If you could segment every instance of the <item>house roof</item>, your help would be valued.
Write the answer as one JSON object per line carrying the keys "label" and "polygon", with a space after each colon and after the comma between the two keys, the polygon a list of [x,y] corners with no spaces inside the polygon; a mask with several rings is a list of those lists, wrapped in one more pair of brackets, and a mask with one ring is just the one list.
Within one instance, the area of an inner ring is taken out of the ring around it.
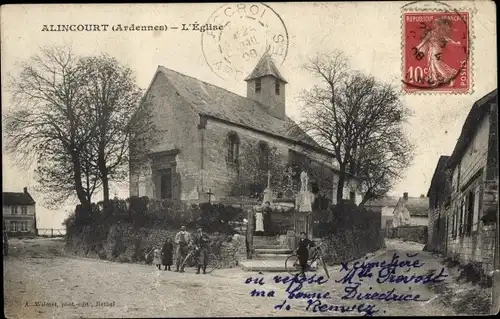
{"label": "house roof", "polygon": [[439,159],[432,178],[430,186],[426,195],[428,198],[430,195],[431,191],[434,187],[435,183],[436,183],[438,178],[447,168],[447,164],[450,157],[451,156],[446,156],[442,155]]}
{"label": "house roof", "polygon": [[195,78],[161,66],[157,70],[162,73],[176,89],[177,93],[185,99],[193,108],[197,113],[232,123],[239,126],[243,126],[266,134],[289,140],[296,143],[301,144],[333,157],[334,155],[321,147],[292,120],[287,116],[283,119],[277,118],[273,116],[267,111],[265,106],[254,100],[239,95],[217,86],[205,82]]}
{"label": "house roof", "polygon": [[[429,204],[429,199],[426,197],[409,197],[404,206],[409,211],[410,215],[410,216],[419,217],[426,217],[428,216]],[[403,198],[399,199],[403,201]]]}
{"label": "house roof", "polygon": [[453,168],[457,165],[460,159],[473,138],[475,133],[479,127],[480,122],[490,109],[490,105],[496,101],[498,97],[497,88],[474,103],[468,115],[462,128],[462,130],[454,149],[454,150],[448,162],[448,167]]}
{"label": "house roof", "polygon": [[32,197],[29,193],[19,192],[3,192],[2,195],[2,199],[3,205],[9,206],[18,205],[34,205],[35,203],[34,199]]}
{"label": "house roof", "polygon": [[252,72],[245,80],[246,81],[267,76],[273,76],[281,80],[286,83],[288,82],[284,78],[280,73],[273,60],[270,54],[267,51],[260,59]]}
{"label": "house roof", "polygon": [[390,207],[395,207],[400,199],[398,197],[390,196],[386,196],[380,199],[370,200],[365,203],[364,206],[370,208],[376,208],[374,207],[382,208],[387,206]]}

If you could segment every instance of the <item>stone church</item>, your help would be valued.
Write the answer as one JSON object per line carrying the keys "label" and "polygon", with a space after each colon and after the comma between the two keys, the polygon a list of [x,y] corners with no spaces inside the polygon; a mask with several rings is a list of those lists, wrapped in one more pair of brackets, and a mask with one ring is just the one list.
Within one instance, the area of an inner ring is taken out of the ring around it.
{"label": "stone church", "polygon": [[[278,154],[289,162],[298,158],[306,160],[313,169],[321,169],[322,183],[311,180],[313,192],[333,200],[336,196],[336,182],[338,178],[338,168],[334,155],[324,150],[310,137],[301,130],[286,114],[285,90],[287,83],[268,54],[264,54],[252,72],[245,80],[247,84],[247,97],[241,96],[216,86],[159,65],[145,96],[153,105],[155,126],[161,133],[154,145],[149,145],[147,154],[130,154],[130,158],[135,160],[130,166],[130,196],[142,196],[196,203],[228,197],[231,192],[231,182],[240,172],[240,159],[250,152],[259,152],[265,155],[271,147],[277,150]],[[356,190],[356,178],[350,177],[344,188],[344,198],[359,202],[361,199]]]}

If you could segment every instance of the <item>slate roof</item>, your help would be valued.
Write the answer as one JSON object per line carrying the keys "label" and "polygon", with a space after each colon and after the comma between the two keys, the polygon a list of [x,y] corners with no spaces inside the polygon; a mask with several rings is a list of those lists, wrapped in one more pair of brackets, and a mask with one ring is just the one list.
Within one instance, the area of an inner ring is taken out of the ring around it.
{"label": "slate roof", "polygon": [[185,99],[193,108],[197,113],[215,118],[252,129],[281,138],[300,143],[312,148],[319,152],[326,153],[331,156],[333,155],[320,146],[309,136],[291,119],[287,116],[283,119],[276,118],[267,111],[265,106],[254,100],[239,95],[222,88],[167,68],[159,66],[158,71],[162,73],[176,89],[177,93]]}
{"label": "slate roof", "polygon": [[25,205],[34,205],[35,203],[34,199],[33,199],[29,193],[19,192],[3,192],[2,195],[2,202],[4,206]]}
{"label": "slate roof", "polygon": [[271,56],[267,51],[261,58],[252,72],[245,80],[246,81],[270,75],[275,77],[281,80],[286,83],[287,82],[280,73],[275,64]]}
{"label": "slate roof", "polygon": [[[429,199],[426,197],[409,197],[405,204],[405,208],[409,211],[410,215],[410,216],[419,217],[426,217],[428,216],[429,204]],[[403,200],[403,198],[400,199]]]}
{"label": "slate roof", "polygon": [[429,197],[432,189],[433,189],[435,184],[437,180],[447,168],[448,161],[450,157],[451,156],[446,156],[442,155],[439,159],[432,178],[431,183],[426,196]]}
{"label": "slate roof", "polygon": [[448,167],[453,168],[457,165],[460,159],[473,138],[476,131],[479,127],[479,124],[483,117],[489,112],[491,104],[497,102],[498,96],[497,88],[474,103],[465,121],[460,135],[458,139],[452,154],[448,162]]}
{"label": "slate roof", "polygon": [[398,197],[390,196],[386,196],[380,199],[370,200],[365,203],[364,206],[368,208],[382,208],[387,206],[390,207],[396,207],[397,203],[398,203],[399,199]]}

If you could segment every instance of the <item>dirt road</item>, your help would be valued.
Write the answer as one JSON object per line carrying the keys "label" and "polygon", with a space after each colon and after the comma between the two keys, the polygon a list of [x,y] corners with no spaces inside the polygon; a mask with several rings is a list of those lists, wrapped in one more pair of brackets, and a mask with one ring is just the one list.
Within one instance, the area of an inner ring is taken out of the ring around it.
{"label": "dirt road", "polygon": [[[11,253],[4,261],[4,280],[5,314],[8,318],[54,318],[113,317],[259,316],[296,316],[341,315],[340,305],[349,306],[358,305],[342,315],[364,315],[369,311],[374,315],[451,315],[452,311],[425,303],[435,295],[421,284],[387,283],[377,283],[375,278],[364,278],[357,292],[386,293],[394,288],[393,294],[411,293],[413,298],[418,294],[417,301],[341,300],[350,284],[338,282],[347,272],[340,272],[341,266],[329,268],[333,278],[325,283],[303,283],[302,293],[317,292],[321,296],[306,296],[295,293],[295,297],[302,297],[292,300],[286,290],[290,283],[275,283],[274,276],[287,276],[287,274],[268,273],[261,275],[236,269],[217,270],[212,274],[196,275],[194,269],[189,269],[184,273],[158,271],[152,265],[126,264],[65,256],[61,239],[40,239],[29,240],[11,240]],[[409,271],[424,275],[431,270],[441,270],[441,265],[429,254],[421,251],[421,245],[389,241],[387,250],[370,259],[391,261],[395,253],[403,260],[418,260],[422,267]],[[244,282],[251,276],[262,279],[263,285]],[[251,296],[252,289],[264,291],[267,296]],[[281,310],[276,310],[275,306],[287,300]],[[406,272],[404,267],[397,270],[396,275]]]}

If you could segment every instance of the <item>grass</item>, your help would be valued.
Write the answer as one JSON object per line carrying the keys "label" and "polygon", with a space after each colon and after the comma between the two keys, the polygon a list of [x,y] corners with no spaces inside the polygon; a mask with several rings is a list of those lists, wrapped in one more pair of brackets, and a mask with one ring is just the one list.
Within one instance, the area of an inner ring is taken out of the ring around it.
{"label": "grass", "polygon": [[[492,279],[484,274],[480,266],[475,263],[469,263],[462,266],[455,258],[445,258],[444,263],[448,268],[449,272],[454,272],[458,274],[452,282],[447,282],[433,283],[428,285],[429,289],[438,295],[435,302],[442,304],[443,306],[452,308],[458,314],[467,314],[474,315],[489,314],[491,306],[491,295]],[[429,270],[428,274],[434,271]]]}

